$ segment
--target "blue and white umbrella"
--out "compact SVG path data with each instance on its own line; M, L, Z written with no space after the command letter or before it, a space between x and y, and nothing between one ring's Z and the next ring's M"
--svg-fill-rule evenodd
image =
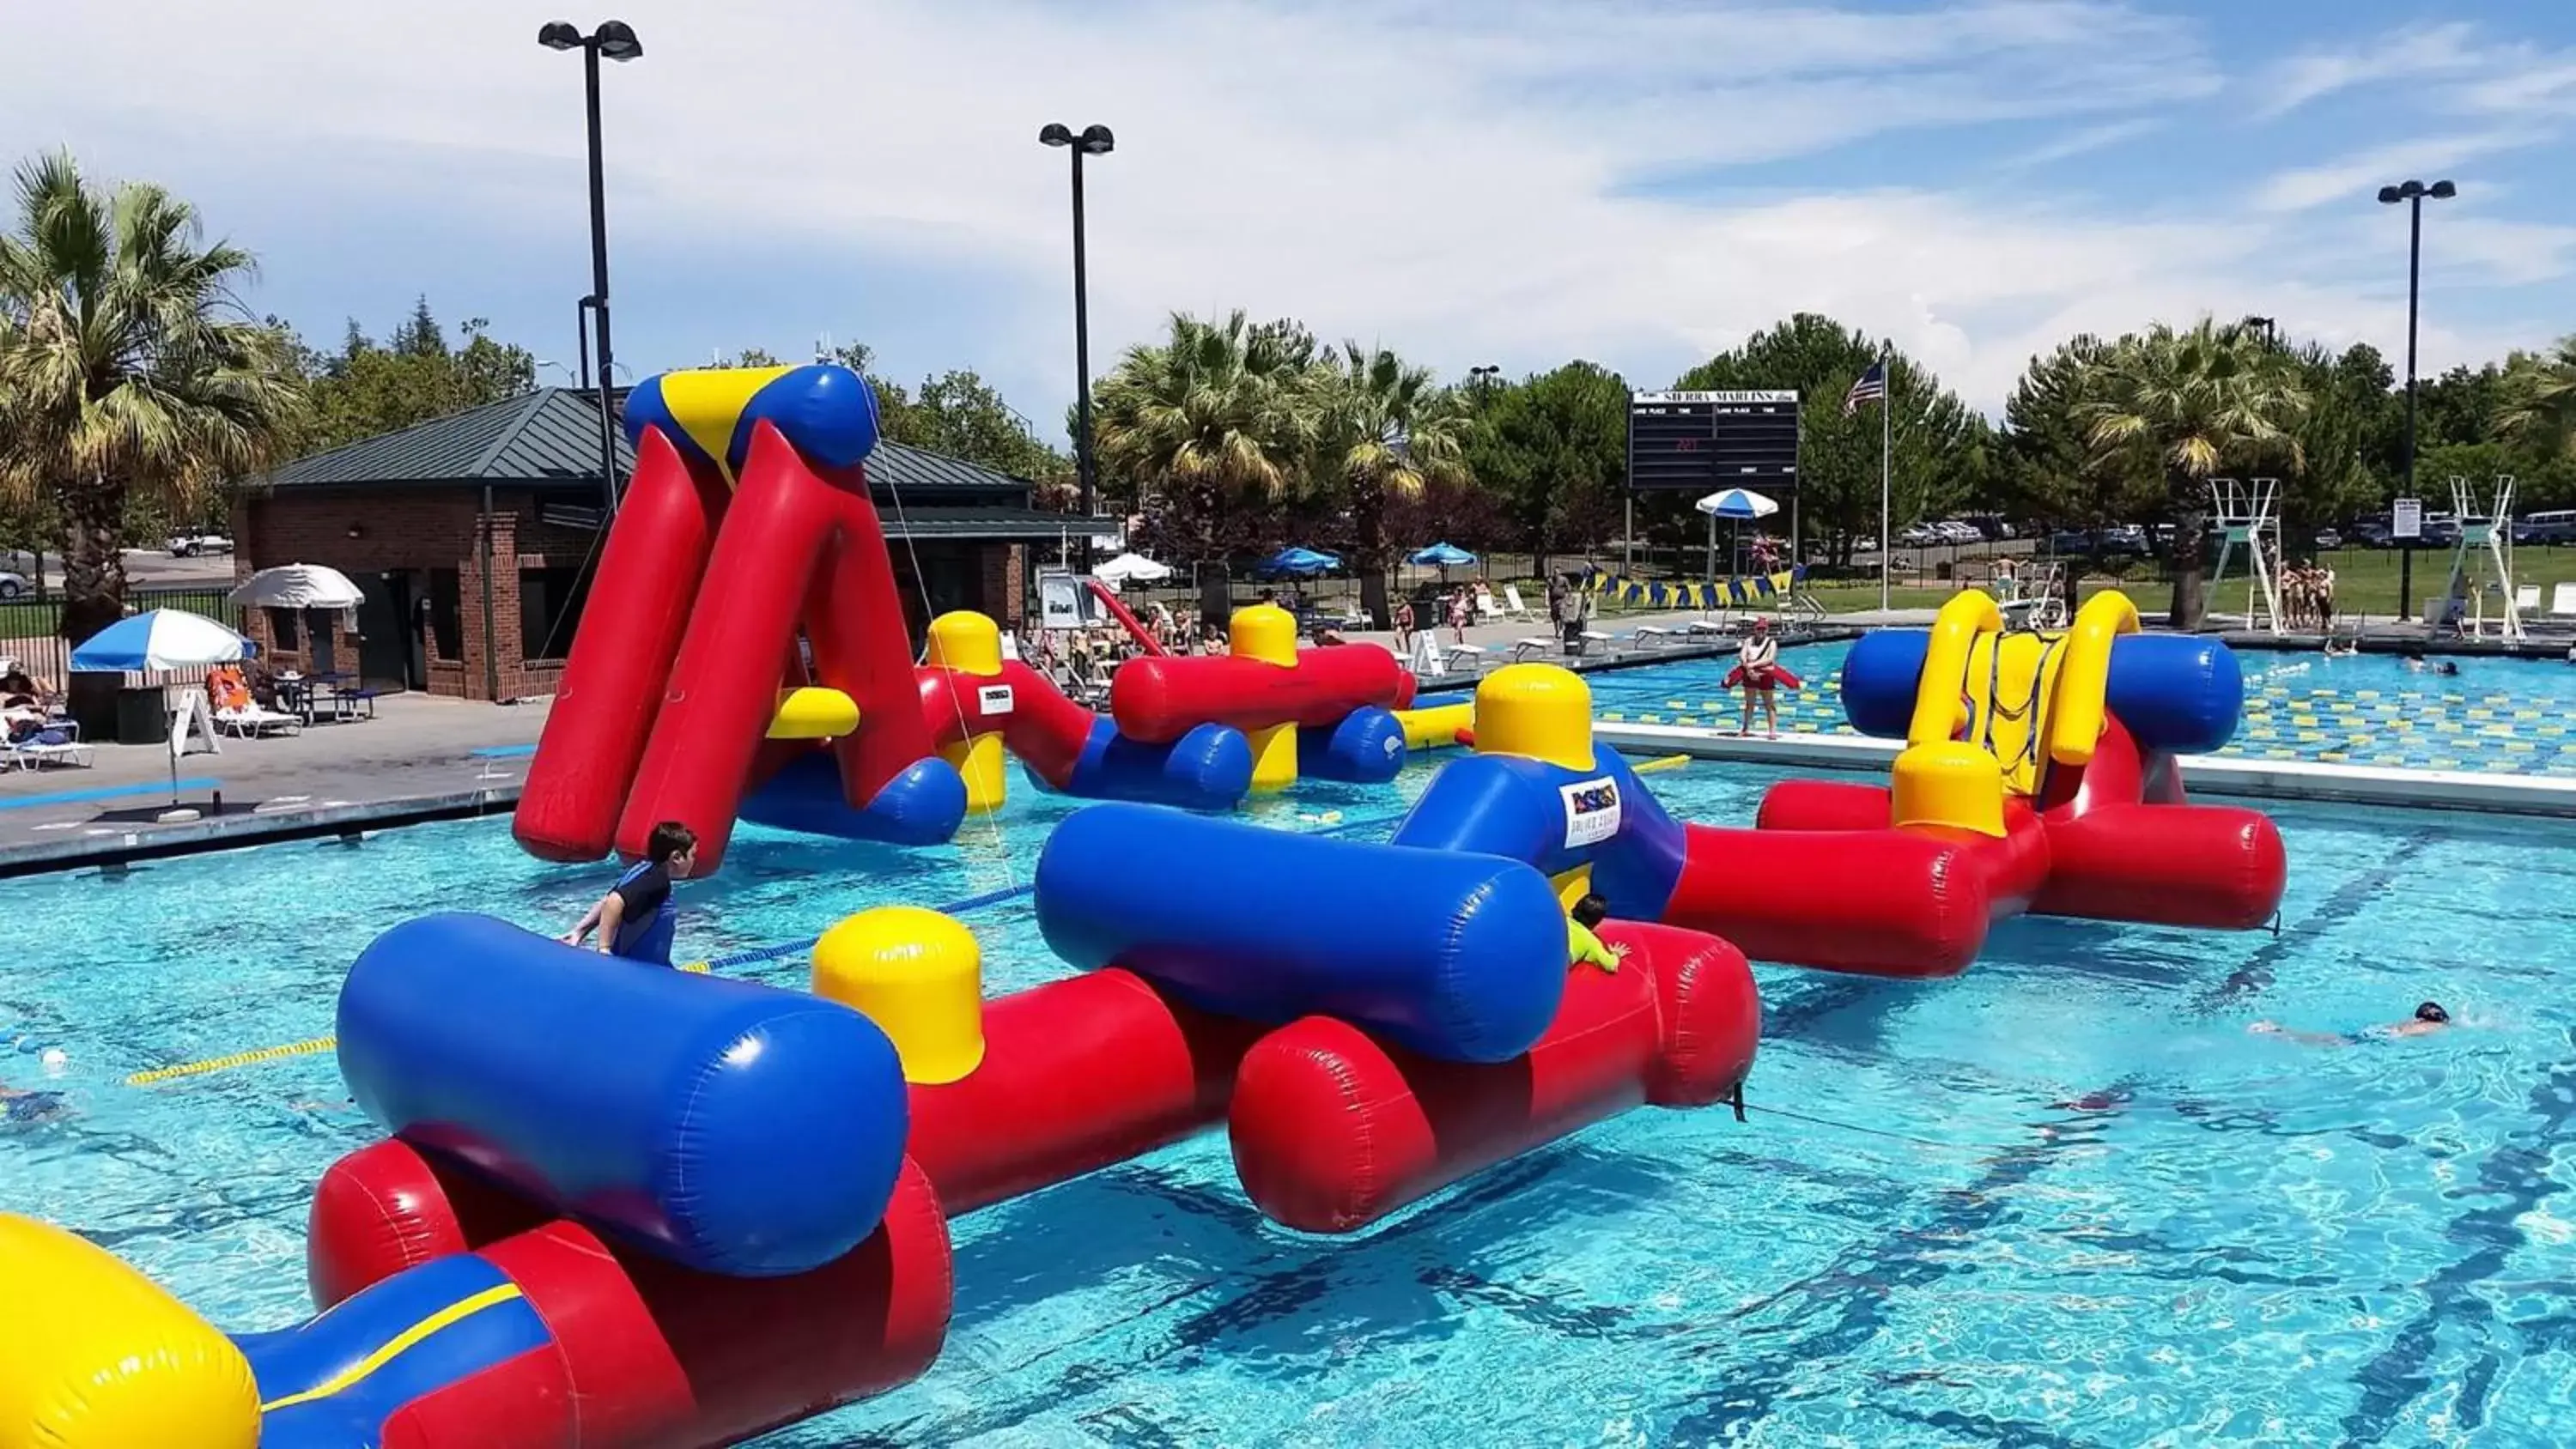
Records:
M217 621L185 610L155 609L123 619L76 646L69 666L74 672L152 672L209 666L242 660L257 654L256 644Z
M1779 505L1770 497L1742 488L1729 488L1698 499L1695 508L1708 517L1708 576L1712 582L1716 579L1714 522L1724 517L1735 525L1744 520L1761 518L1777 513ZM1731 527L1730 570L1733 565L1734 552L1733 531Z
M1292 545L1255 567L1256 577L1264 578L1316 576L1341 566L1342 560L1335 554Z
M1711 517L1742 521L1770 516L1778 511L1778 503L1767 496L1741 488L1730 488L1700 498L1695 505L1697 510Z

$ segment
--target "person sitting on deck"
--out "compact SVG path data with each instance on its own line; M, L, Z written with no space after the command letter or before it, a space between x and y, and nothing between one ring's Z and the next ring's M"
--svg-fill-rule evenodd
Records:
M697 839L689 828L674 820L655 824L648 838L646 858L629 869L573 930L560 938L566 945L579 946L597 928L602 952L658 965L669 965L677 917L672 885L692 873Z

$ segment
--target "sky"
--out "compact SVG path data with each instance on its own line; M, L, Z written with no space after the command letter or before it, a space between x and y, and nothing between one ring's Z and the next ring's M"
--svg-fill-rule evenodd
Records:
M1794 310L1819 310L1892 340L1993 412L2029 358L2071 333L2258 313L2330 346L2366 340L2403 364L2407 210L2375 203L2382 183L2453 178L2458 199L2426 204L2421 370L2489 359L2576 330L2576 200L2563 160L2576 125L2576 4L2362 0L1441 0L618 0L613 13L636 27L647 53L602 77L617 357L640 375L755 346L795 359L822 342L866 341L896 379L972 366L1032 418L1055 420L1075 394L1067 153L1037 145L1042 123L1109 124L1118 149L1086 165L1092 368L1100 372L1176 310L1298 316L1324 338L1389 346L1453 379L1484 363L1518 375L1584 356L1651 388ZM424 294L448 321L478 315L568 376L576 299L590 289L580 60L534 43L555 0L446 0L434 7L281 0L103 0L0 14L0 159L66 146L97 176L163 183L262 261L248 304L329 345L352 316L381 336Z

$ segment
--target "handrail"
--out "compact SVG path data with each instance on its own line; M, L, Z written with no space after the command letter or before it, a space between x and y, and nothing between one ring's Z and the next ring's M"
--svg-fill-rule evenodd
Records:
M1996 602L1982 590L1962 590L1941 608L1933 622L1907 735L1909 746L1953 740L1966 719L1963 686L1974 644L1979 637L2004 633L2004 622Z
M2079 766L2089 763L2104 727L2112 643L2117 636L2139 632L2141 624L2133 603L2122 593L2113 589L2096 595L2081 606L2061 645L2054 686L2049 693L2047 728L2049 758L2056 763Z

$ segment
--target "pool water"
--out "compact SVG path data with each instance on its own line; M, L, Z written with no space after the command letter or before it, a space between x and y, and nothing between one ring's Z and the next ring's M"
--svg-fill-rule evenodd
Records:
M2576 837L2547 823L2297 808L2280 815L2293 866L2280 934L2219 935L2058 921L2006 922L1963 978L1915 985L1763 967L1767 1022L1750 1117L1642 1110L1491 1170L1352 1239L1314 1239L1269 1226L1243 1201L1220 1133L972 1216L957 1224L957 1315L945 1354L920 1383L762 1441L771 1445L2057 1445L2343 1444L2539 1446L2576 1442L2576 992ZM327 1053L136 1088L119 1084L132 1071L326 1032L338 979L372 934L422 910L466 906L553 928L587 905L605 873L526 861L492 820L158 862L115 880L93 872L0 882L0 913L43 930L0 985L0 1078L37 1083L43 1046L63 1047L74 1119L0 1137L0 1206L60 1219L131 1258L229 1328L274 1328L303 1316L302 1214L318 1172L375 1133L348 1108ZM1036 938L1024 886L1058 802L1019 797L997 829L913 853L747 831L720 879L683 886L686 954L798 940L865 904L968 900L996 993L1060 973ZM1383 833L1428 776L1417 767L1392 790L1315 787L1257 812L1275 827ZM1686 818L1741 823L1773 773L1701 763L1647 779ZM2401 1017L2428 996L2474 1024L2425 1040L2314 1048L2246 1030L2255 1019L2341 1032ZM792 985L794 956L750 973Z
M2422 769L2576 776L2576 668L2561 662L2491 658L2457 658L2458 676L2439 676L2409 669L2394 656L2335 657L2250 650L2237 651L2246 682L2246 712L2237 736L2219 755ZM1715 688L1733 662L1730 655L1591 673L1596 709L1604 720L1734 728L1740 719L1742 695ZM1785 649L1781 660L1807 687L1777 696L1782 729L1851 735L1835 686L1846 643Z

